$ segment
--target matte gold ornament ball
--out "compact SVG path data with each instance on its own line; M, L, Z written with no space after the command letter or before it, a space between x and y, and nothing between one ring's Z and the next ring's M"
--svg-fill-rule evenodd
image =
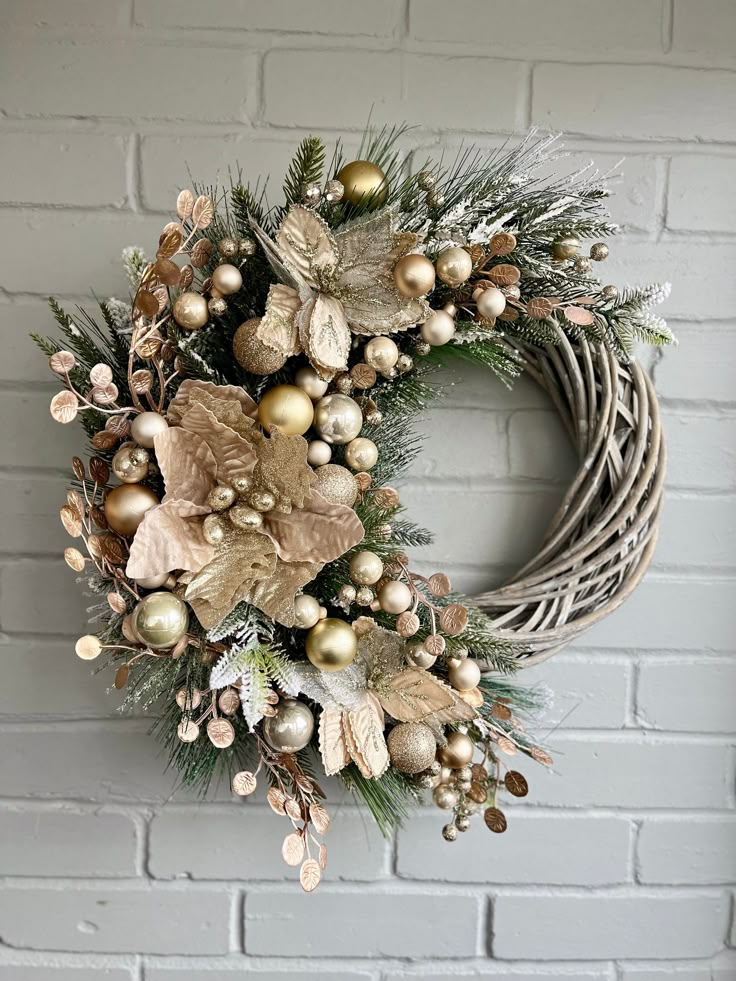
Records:
M357 637L350 624L343 620L336 618L326 618L321 620L309 631L306 641L306 650L307 656L311 663L320 670L329 672L338 671L348 666L353 660L357 651Z
M318 401L314 410L314 425L323 440L330 444L339 445L348 443L359 435L363 422L363 415L360 407L355 400L346 395L336 393L325 396Z
M499 316L504 312L506 305L506 298L500 289L492 287L481 291L476 300L476 305L478 313L485 319L494 319Z
M321 440L313 440L308 443L307 460L312 467L318 467L326 465L330 462L332 454L332 450L329 444Z
M442 765L455 769L459 769L467 765L473 760L474 744L468 735L458 731L454 731L448 734L447 744L438 750L438 759Z
M402 773L411 774L416 774L428 768L435 758L436 746L435 738L430 728L422 722L399 723L392 728L387 737L387 744L392 765Z
M477 686L481 678L481 671L476 661L471 658L465 658L459 662L456 666L450 667L448 674L448 679L450 683L456 690L463 691L469 691Z
M384 567L381 558L373 552L368 550L361 550L353 555L349 562L349 572L351 580L359 586L370 586L378 582L382 578Z
M115 454L112 461L112 470L116 477L123 483L136 483L144 479L148 473L149 455L147 450L135 446L127 445L119 449Z
M345 449L345 461L351 469L357 472L364 472L369 470L378 462L378 449L375 443L367 437L358 437L348 443Z
M136 415L131 422L130 434L133 440L140 446L149 449L153 448L155 437L168 429L169 425L165 417L156 412L149 411Z
M254 318L245 322L238 327L233 338L233 352L235 359L241 367L254 374L263 375L269 375L279 370L286 362L287 356L263 344L256 334L256 330L260 323L260 318Z
M404 583L400 581L390 581L383 584L378 591L378 600L383 611L392 614L399 614L405 612L411 606L413 599L412 594L408 586Z
M272 426L276 426L284 433L288 435L302 435L308 430L312 423L314 415L314 410L311 399L302 389L292 385L278 385L266 392L258 406L258 419L262 427L267 430Z
M455 335L456 327L454 318L444 310L434 310L420 327L420 334L423 341L432 346L441 346L449 342Z
M453 288L459 287L470 277L473 267L472 257L463 247L450 247L442 252L437 259L436 268L438 277L446 284Z
M316 599L312 596L307 594L297 595L294 602L296 626L301 629L309 629L317 624L320 619L320 605Z
M315 401L323 397L328 389L328 382L322 379L313 367L309 366L305 366L297 370L295 377L295 383L299 388L303 389L310 398Z
M140 642L156 649L171 649L186 635L189 622L188 608L184 602L168 590L151 593L138 603L132 613L131 625L134 633Z
M159 504L159 499L151 489L141 484L129 483L114 488L107 493L103 507L104 513L110 528L119 535L128 537L133 535L149 510Z
M393 271L393 278L399 292L405 297L420 297L434 289L436 272L433 263L425 256L417 254L410 254L402 257L395 264Z
M329 463L319 467L315 470L316 480L312 488L330 503L352 507L357 497L358 491L357 481L351 472L341 465Z
M199 329L206 325L209 319L209 311L206 298L197 292L188 291L180 295L173 304L172 313L175 322L185 330L194 331Z
M343 200L354 205L364 202L368 202L378 207L385 203L388 193L388 185L385 173L380 167L368 161L358 160L344 165L335 177L343 186Z
M231 295L241 289L243 281L241 271L235 266L229 263L225 263L218 266L213 270L212 277L212 287L224 296Z
M314 731L315 721L311 710L303 703L291 698L285 698L280 701L276 708L274 715L266 718L263 723L263 734L270 747L279 753L294 753L306 747L310 741Z
M570 235L562 236L554 241L552 245L552 251L554 258L561 261L575 257L579 253L581 246L580 240L576 236Z
M399 355L399 350L396 344L390 337L378 336L371 339L366 345L364 351L364 359L366 363L381 373L389 372L397 363Z

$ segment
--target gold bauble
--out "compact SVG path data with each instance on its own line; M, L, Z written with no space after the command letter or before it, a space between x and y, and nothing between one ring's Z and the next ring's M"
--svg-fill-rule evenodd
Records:
M378 591L378 600L383 611L392 614L399 614L408 610L412 603L413 597L409 588L404 582L392 580L383 584Z
M131 422L130 433L132 438L139 445L148 449L153 448L155 436L166 431L170 427L164 416L156 412L148 411L136 415Z
M207 301L201 294L189 291L181 294L174 303L172 309L172 316L176 323L184 329L192 331L197 330L204 326L209 321L209 311Z
M109 491L105 497L103 510L109 526L116 533L123 536L132 536L149 510L159 504L159 500L154 492L144 485L138 484L123 484Z
M279 385L268 390L262 398L258 406L258 419L262 427L268 431L271 426L276 426L287 435L303 435L311 426L314 414L314 410L311 399L302 389L292 385Z
M314 440L309 442L307 453L307 460L310 465L314 467L318 467L323 466L329 463L332 455L332 450L329 444L321 440Z
M257 530L262 527L264 518L261 513L242 503L238 503L229 509L227 516L235 527L248 531Z
M399 292L405 297L419 297L431 291L435 284L435 268L433 264L426 256L417 254L410 254L402 257L395 264L393 271L394 282Z
M187 605L173 593L162 591L149 594L137 604L132 613L131 625L134 633L140 642L156 649L169 649L174 647L188 631L189 615Z
M275 507L276 501L275 495L271 492L265 489L256 489L251 492L248 497L248 503L254 510L264 513L270 511Z
M436 743L435 738L430 728L422 722L399 723L392 728L387 737L387 743L391 764L402 773L411 774L416 774L428 768L434 760L436 751Z
M354 205L367 203L378 208L385 203L388 193L388 185L386 176L382 169L369 161L357 160L343 166L336 176L337 180L344 186L343 200Z
M463 691L468 691L475 688L479 683L481 676L481 671L476 661L471 658L465 658L456 666L451 667L448 672L448 679L450 683L456 690Z
M231 295L241 289L243 281L241 271L235 266L229 263L225 263L217 266L212 273L212 286L216 291L224 296Z
M294 753L306 747L311 740L314 730L315 722L313 714L307 705L292 698L285 698L280 701L276 707L274 715L266 718L263 723L263 734L270 747L279 753Z
M358 437L348 443L345 449L345 461L351 469L357 472L364 472L369 470L378 462L378 449L375 443L371 440L365 437Z
M422 640L409 640L406 645L406 661L409 666L425 670L432 667L435 663L437 659L436 655L431 655L424 649Z
M468 735L458 731L448 733L447 744L438 750L438 759L443 765L455 769L459 769L467 765L473 760L474 744Z
M320 604L312 595L302 594L295 597L294 601L296 626L301 629L309 629L318 623L320 619Z
M118 450L115 454L112 461L112 470L116 477L123 483L136 483L144 479L148 473L148 455L146 451L131 445L126 445ZM145 453L145 462L137 462L138 457L142 458Z
M320 377L314 368L310 366L304 366L297 371L294 379L295 383L299 388L303 389L310 398L315 401L323 397L327 390L329 383Z
M287 356L263 344L256 335L256 329L260 323L260 318L254 318L245 322L238 327L233 338L233 352L235 359L241 367L254 374L269 375L279 370L286 362Z
M435 805L442 809L450 810L454 808L458 802L459 796L456 790L451 787L444 784L440 784L433 790L433 801Z
M205 516L202 525L202 530L203 536L206 542L214 546L219 544L224 541L227 528L224 519L218 514L212 513Z
M581 247L581 243L579 239L571 234L557 239L552 243L552 251L554 258L561 261L575 257L579 252Z
M370 586L378 582L383 574L383 562L379 556L368 550L362 550L352 556L349 563L349 572L351 580L359 586Z
M329 672L341 670L353 661L357 651L357 637L350 624L343 620L335 618L326 618L319 621L309 632L306 639L306 650L307 656L311 663L320 670Z
M456 327L454 318L444 310L434 310L424 322L421 326L420 331L421 338L427 343L433 346L442 346L452 339L455 334Z
M232 506L236 499L236 493L233 487L226 484L217 484L212 489L207 496L206 503L211 510L217 512L226 510Z
M312 488L330 503L352 507L358 495L358 484L352 473L344 467L336 464L329 463L319 467L315 470L316 480Z
M396 344L390 337L378 336L372 338L366 345L364 351L364 359L367 364L382 373L388 372L396 365L399 355L399 350Z
M473 262L471 256L464 248L456 246L444 250L437 259L436 264L437 276L446 284L453 288L459 287L470 277L473 267Z
M500 289L493 287L484 290L477 296L476 303L477 310L481 317L485 319L494 319L499 316L504 312L506 305L506 298Z
M346 395L335 393L320 399L317 403L314 410L314 423L315 427L324 441L331 444L346 444L359 435L363 422L363 416L360 407L356 401Z

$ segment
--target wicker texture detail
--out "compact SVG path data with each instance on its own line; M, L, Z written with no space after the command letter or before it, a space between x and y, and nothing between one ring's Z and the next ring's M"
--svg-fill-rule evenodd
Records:
M479 606L491 616L500 636L519 644L521 667L544 661L619 607L640 582L652 558L657 538L667 454L656 397L649 375L636 363L622 364L601 344L569 340L560 330L558 345L541 348L513 342L530 376L548 392L577 450L580 467L534 558L500 588L474 597Z

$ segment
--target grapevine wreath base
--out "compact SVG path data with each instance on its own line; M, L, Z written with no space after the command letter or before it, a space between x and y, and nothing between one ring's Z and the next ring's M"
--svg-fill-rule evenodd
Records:
M602 239L615 231L604 210L605 187L595 173L579 172L559 181L535 176L553 141L529 139L502 153L463 152L451 166L429 162L409 176L396 146L402 128L366 134L358 160L345 162L338 145L328 165L320 139L304 139L286 175L281 205L240 180L227 189L184 190L150 260L137 248L124 254L133 300L101 303L99 321L81 309L73 316L51 302L64 342L36 338L64 387L51 401L52 417L64 424L79 416L94 450L87 463L77 456L61 522L81 546L66 549L65 559L96 599L90 611L97 631L79 638L76 654L112 667L123 706L156 709L153 728L185 783L206 791L213 778L225 772L236 795L249 796L264 781L271 808L290 825L281 854L310 892L325 868L328 814L318 774L334 775L368 805L385 834L391 832L426 788L447 816L443 837L453 842L479 811L493 833L507 828L500 795L525 796L527 779L507 764L515 754L552 762L523 725L536 695L508 680L515 667L542 659L618 605L642 576L655 546L665 451L651 383L629 356L635 340L668 343L672 336L649 308L667 294L661 286L620 290L601 283L593 271L609 252ZM580 470L537 556L504 587L470 602L455 594L446 575L416 573L408 553L431 536L404 516L396 483L419 451L412 423L440 393L431 373L458 357L481 362L506 384L524 368L552 395L579 453Z

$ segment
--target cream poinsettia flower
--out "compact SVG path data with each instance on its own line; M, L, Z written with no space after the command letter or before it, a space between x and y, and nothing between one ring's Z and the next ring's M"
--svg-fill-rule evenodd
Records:
M125 572L135 580L179 569L181 582L187 583L184 596L206 630L215 626L240 602L249 602L286 627L295 625L294 597L323 567L360 542L365 534L361 522L351 508L330 503L312 489L313 472L306 459L307 443L302 436L288 436L275 429L269 438L255 425L256 403L240 388L186 380L169 407L170 428L154 438L154 450L167 489L161 504L149 511L136 532ZM275 502L258 529L238 527L235 501L231 520L228 510L213 511L210 494L217 486L237 484L245 476L250 490L269 491ZM211 533L213 521L222 533L219 542ZM210 533L205 537L206 520L210 522Z
M313 211L297 206L291 209L279 229L274 242L257 226L255 232L280 282L270 288L265 313L256 331L257 338L266 346L288 357L304 351L317 371L326 378L346 369L353 335L383 335L405 330L425 320L430 312L427 302L420 298L407 298L397 291L391 272L397 260L416 247L416 234L395 231L393 211L387 208L359 218L334 232Z

